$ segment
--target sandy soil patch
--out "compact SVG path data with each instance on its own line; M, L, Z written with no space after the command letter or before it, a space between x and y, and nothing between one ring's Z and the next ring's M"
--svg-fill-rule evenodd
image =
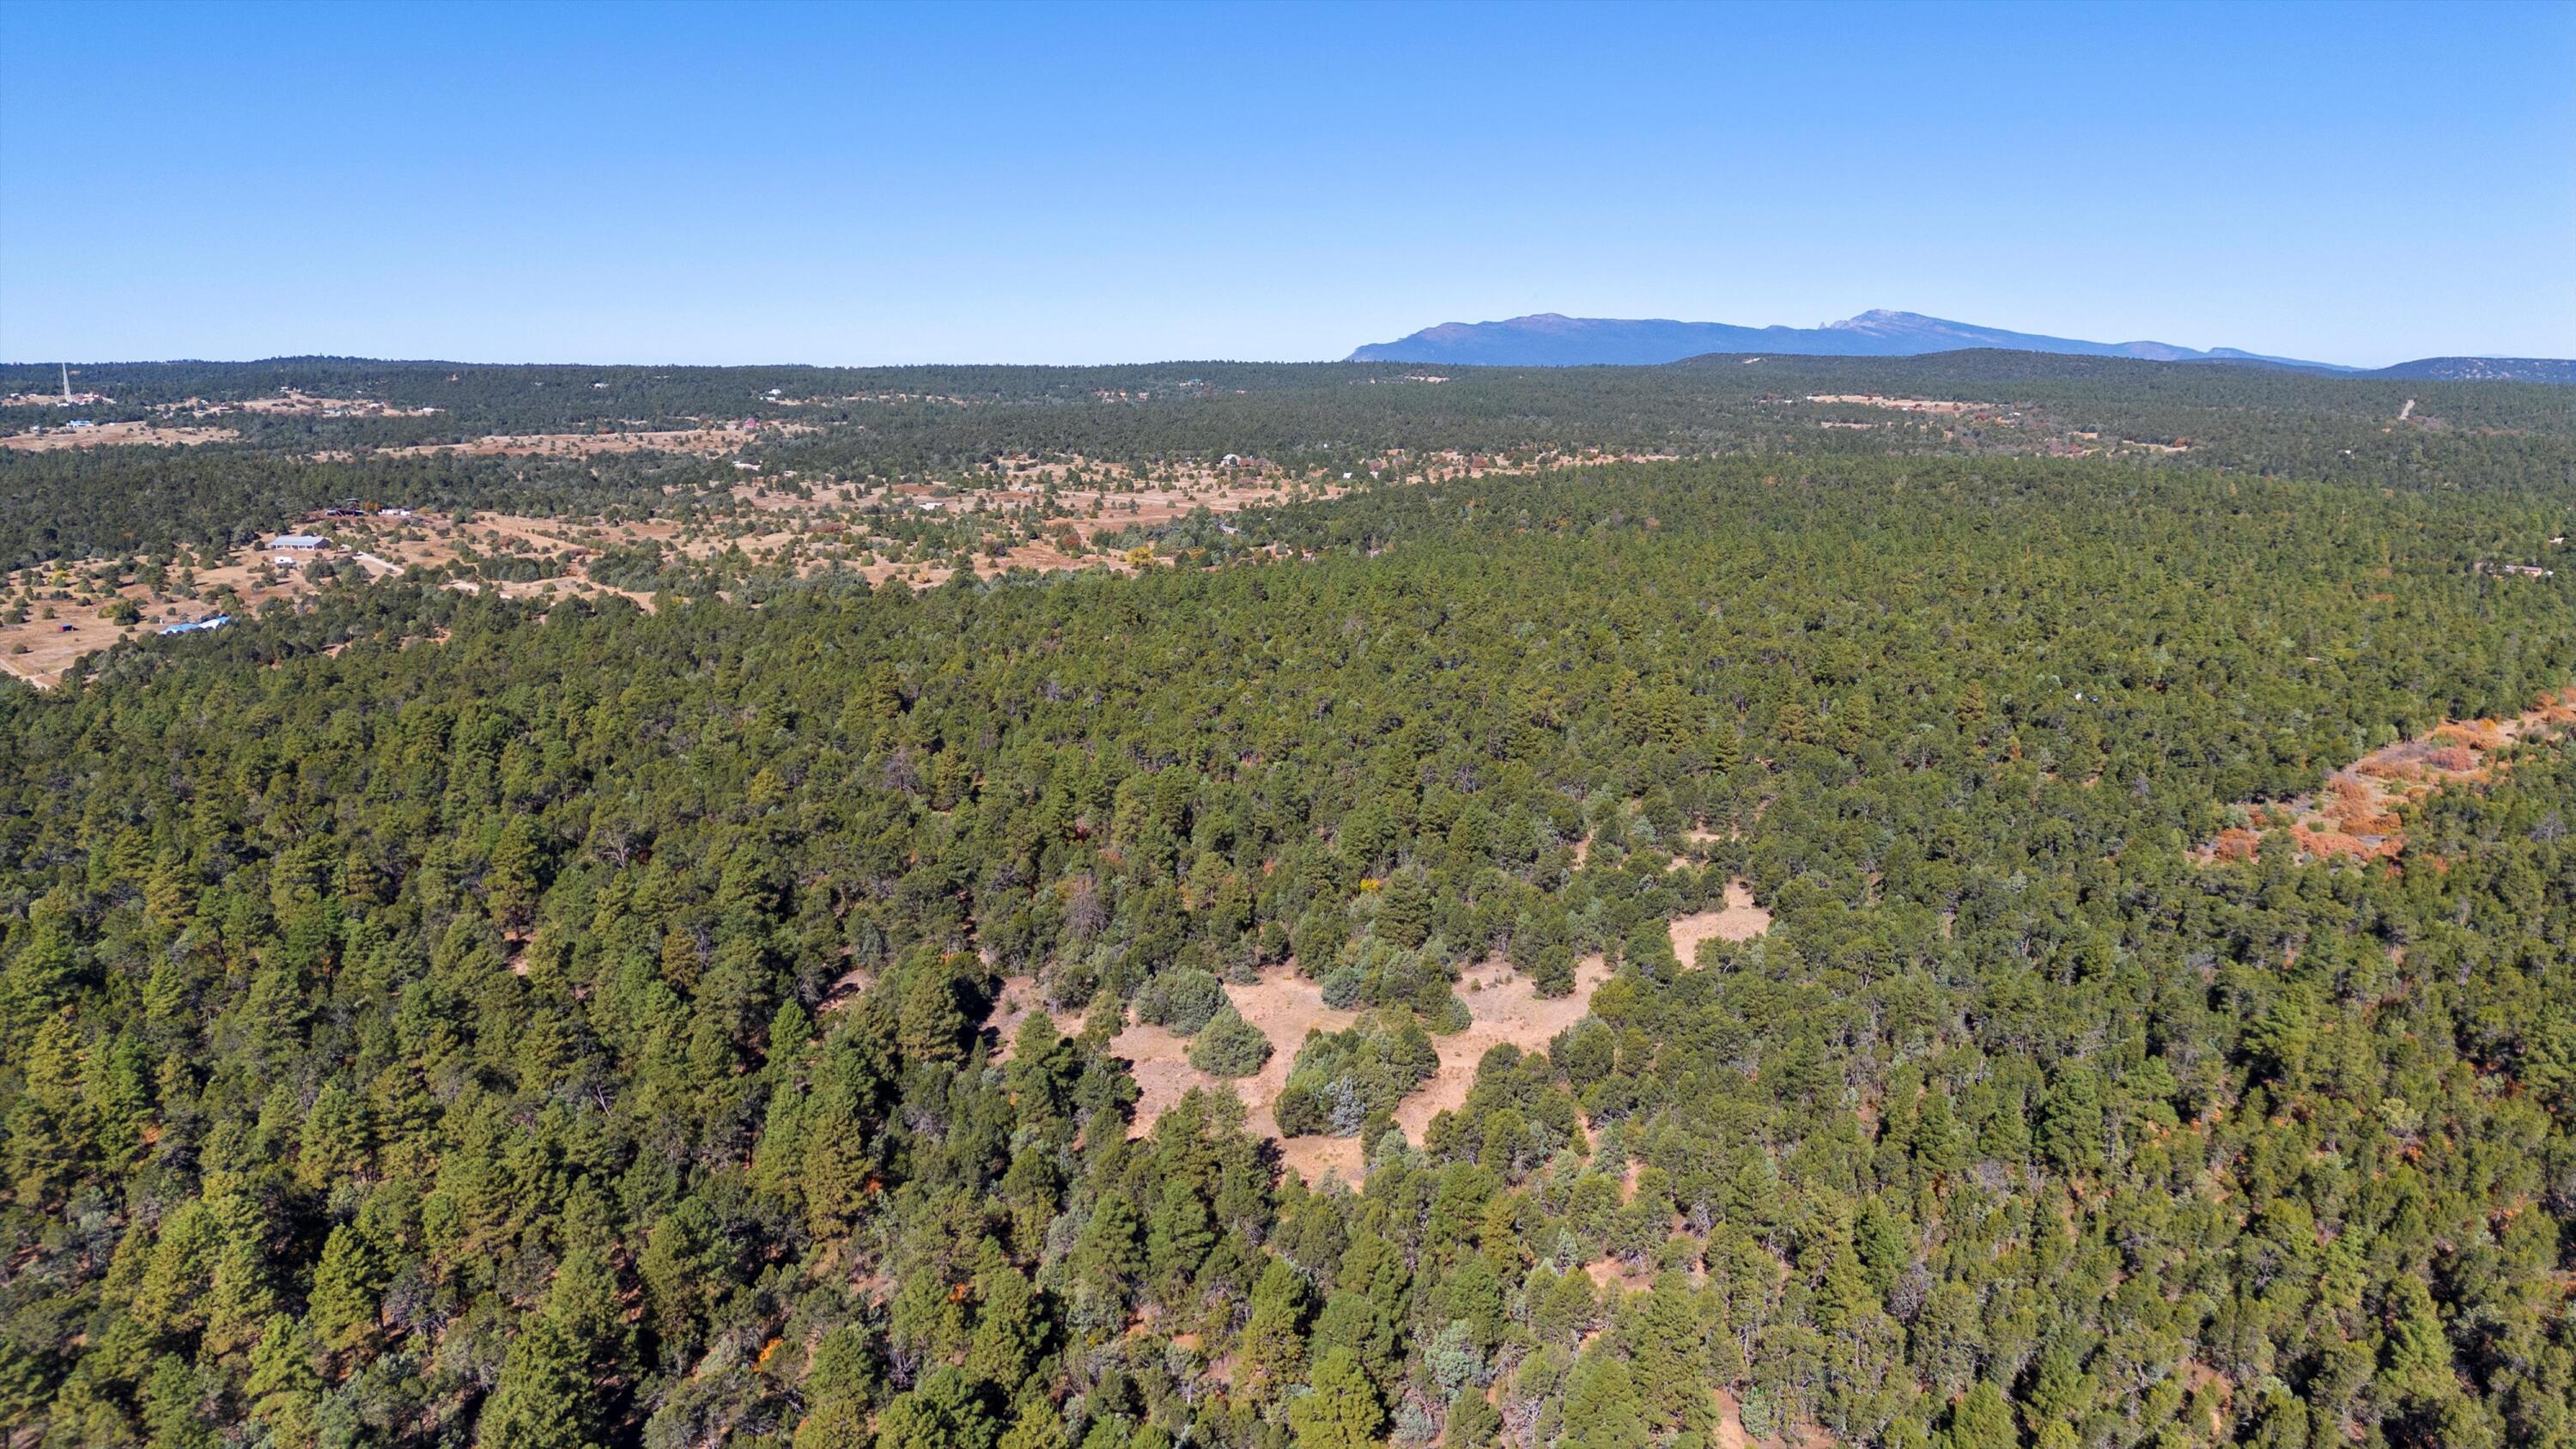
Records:
M1526 1052L1545 1050L1550 1040L1585 1016L1593 993L1613 973L1601 956L1591 956L1579 963L1574 992L1560 998L1539 997L1534 983L1497 959L1481 962L1464 973L1455 991L1468 1008L1472 1024L1458 1033L1433 1038L1441 1061L1433 1077L1396 1107L1394 1120L1418 1143L1435 1116L1462 1108L1474 1083L1478 1063L1493 1046L1508 1043Z
M1889 397L1873 394L1843 394L1839 395L1809 395L1805 401L1820 404L1865 406L1910 413L1957 416L2002 411L2002 404L1981 402Z
M1259 982L1249 985L1226 984L1226 992L1240 1015L1269 1039L1274 1052L1259 1074L1238 1080L1238 1090L1252 1111L1249 1125L1261 1135L1278 1136L1272 1108L1286 1081L1295 1056L1311 1032L1333 1033L1347 1029L1359 1020L1359 1012L1331 1007L1324 1002L1319 984L1296 974L1292 967L1281 966L1265 973Z
M491 434L463 443L425 444L378 449L385 456L428 456L446 454L483 456L569 458L608 454L667 452L719 455L733 452L754 441L760 431L777 434L813 431L799 425L769 424L759 430L730 425L681 430L513 435Z
M1753 1442L1742 1425L1740 1402L1729 1392L1721 1388L1717 1393L1719 1411L1715 1434L1717 1449L1751 1449Z
M548 578L522 580L457 579L449 587L525 600L619 595L651 611L655 593L593 581L589 568L601 552L650 541L681 561L702 561L738 551L754 567L808 574L842 567L878 586L938 587L954 573L952 558L886 525L898 518L976 518L1023 535L995 555L979 545L971 553L977 576L1102 568L1117 573L1206 562L1194 551L1175 556L1144 549L1101 552L1105 535L1165 527L1201 509L1218 516L1290 502L1336 498L1358 485L1314 473L1301 477L1260 462L1156 470L1152 476L1077 456L1048 462L1026 456L1004 460L1006 473L967 481L880 486L783 474L726 481L720 493L776 526L746 528L741 517L543 518L479 512L463 520L416 508L396 519L378 516L377 505L277 522L275 532L312 531L331 536L339 546L320 555L377 580L461 562L466 554L544 561ZM556 456L658 450L723 455L769 433L814 431L795 424L729 424L681 431L487 436L474 442L385 449L385 453ZM56 603L58 617L0 630L0 668L48 684L74 659L123 633L94 615L101 600ZM1525 472L1652 459L1659 455L1548 451L1524 458L1445 452L1416 456L1392 449L1369 472L1408 479ZM0 438L0 447L45 448L121 443L185 444L233 438L233 430L132 423ZM259 550L243 550L221 571L202 571L200 593L230 581L249 604L313 591L293 569L276 582L259 581ZM290 394L238 404L172 403L170 409L221 408L264 413L345 410L391 416L401 411L373 401ZM213 611L205 607L170 612L165 600L145 601L146 629ZM674 507L698 501L690 489L674 485L664 495ZM1575 843L1578 866L1589 842Z
M1280 1140L1280 1158L1284 1169L1295 1174L1311 1187L1321 1186L1329 1176L1356 1188L1366 1176L1366 1159L1359 1137L1337 1138L1321 1135Z
M177 426L159 426L145 421L107 423L81 429L59 428L0 437L0 449L37 452L104 446L192 446L238 439L239 434L233 429Z
M1128 1135L1132 1138L1145 1136L1164 1113L1174 1108L1192 1088L1223 1089L1222 1081L1187 1064L1188 1039L1164 1027L1131 1021L1110 1041L1110 1053L1127 1060L1140 1093ZM1259 1135L1277 1136L1274 1123L1259 1131ZM1249 1091L1237 1088L1251 1106ZM1267 1122L1267 1098L1261 1105Z
M1225 988L1237 1011L1271 1041L1274 1052L1259 1074L1229 1082L1188 1065L1189 1039L1163 1027L1130 1021L1110 1040L1109 1053L1127 1061L1140 1092L1128 1135L1141 1138L1192 1089L1233 1090L1247 1108L1247 1129L1257 1137L1279 1138L1273 1107L1309 1031L1340 1031L1356 1022L1360 1013L1325 1006L1319 986L1282 966L1252 984L1228 983ZM1358 1138L1303 1137L1281 1140L1280 1152L1288 1168L1313 1183L1330 1170L1356 1184L1363 1168ZM1041 1006L1040 988L1032 977L1017 976L1004 979L985 1025L1000 1039L994 1061L1005 1061L1021 1024ZM1050 1012L1058 1030L1071 1037L1084 1027L1081 1012Z
M442 411L435 407L403 408L380 400L332 398L308 395L290 389L275 397L248 399L237 405L243 411L258 414L290 416L353 416L410 418L433 416Z
M226 612L239 619L275 598L297 599L318 590L301 568L269 569L266 550L249 547L217 564L195 570L194 597L183 595L174 581L158 593L135 582L80 597L51 597L73 593L86 568L49 565L0 576L0 590L13 596L31 584L39 593L24 624L0 624L0 669L41 689L54 685L80 656L125 639L152 639L161 628ZM133 602L142 616L139 623L120 627L99 615L112 596ZM233 594L219 605L215 597L226 588ZM56 617L43 617L49 607Z
M1694 965L1698 948L1704 940L1745 941L1768 930L1772 913L1754 903L1749 886L1740 880L1728 883L1722 907L1673 919L1670 930L1676 956L1685 967Z
M998 1037L991 1059L996 1065L1009 1059L1022 1024L1043 1007L1042 993L1033 976L1007 976L1001 982L983 1026ZM1082 1013L1049 1010L1048 1014L1061 1035L1078 1036L1083 1028Z
M159 405L153 410L165 414L186 414L197 419L237 412L273 416L411 418L433 416L442 410L435 407L404 408L374 399L325 397L305 394L290 388L274 395L229 402L214 402L195 397Z
M1296 974L1290 967L1278 967L1250 985L1227 983L1224 989L1240 1015L1269 1039L1274 1051L1260 1072L1231 1084L1248 1109L1247 1127L1257 1136L1278 1137L1273 1105L1310 1031L1339 1032L1357 1022L1360 1013L1326 1006L1319 985ZM1192 1087L1222 1088L1228 1083L1187 1065L1188 1040L1161 1027L1132 1022L1111 1041L1112 1053L1130 1060L1142 1091L1130 1135L1141 1136Z
M1583 1270L1594 1282L1597 1289L1608 1290L1615 1288L1622 1293L1639 1293L1652 1290L1655 1274L1651 1268L1643 1269L1633 1268L1617 1257L1603 1257L1583 1265Z
M0 626L0 669L40 689L54 685L77 657L142 631L117 626L97 616L97 605L56 604L57 619L32 618L22 625Z
M402 577L417 569L454 563L468 546L489 557L514 551L557 559L557 576L530 580L455 580L447 586L474 595L490 590L512 599L621 596L651 611L655 595L590 581L580 565L594 550L562 536L574 529L558 521L485 514L464 525L432 513L397 519L316 514L275 530L316 532L332 539L332 547L284 554L252 545L196 570L192 597L183 595L174 579L158 594L137 584L122 585L112 595L133 601L144 616L136 626L118 626L99 616L110 595L76 588L91 564L45 565L0 581L10 596L31 583L39 595L25 623L0 626L0 668L41 688L56 683L75 658L124 638L150 638L169 625L227 611L239 619L273 599L301 600L326 586L310 577L318 564L330 563L341 576L337 586ZM612 539L670 533L671 524L655 521L617 527Z
M1318 985L1284 967L1271 970L1254 984L1226 984L1226 993L1240 1015L1269 1039L1274 1052L1259 1073L1229 1083L1188 1065L1189 1040L1163 1027L1130 1022L1110 1042L1111 1053L1128 1061L1140 1091L1130 1135L1142 1136L1191 1089L1234 1090L1247 1109L1247 1128L1259 1137L1280 1138L1273 1108L1308 1033L1342 1031L1358 1021L1359 1012L1326 1006ZM1485 1053L1501 1043L1536 1053L1587 1014L1592 993L1613 973L1602 957L1579 962L1575 990L1562 998L1541 998L1532 982L1499 960L1488 960L1466 970L1457 988L1472 1021L1458 1033L1433 1038L1440 1064L1427 1083L1396 1106L1393 1120L1417 1142L1437 1115L1463 1107ZM1770 918L1740 882L1730 887L1726 907L1684 918L1673 925L1676 947L1687 961L1703 939L1745 940L1768 927ZM1356 1182L1364 1166L1357 1138L1306 1137L1282 1139L1279 1147L1288 1168L1313 1183L1329 1170ZM1008 1042L1036 1003L1036 984L1025 978L1007 979L989 1025ZM1058 1013L1057 1024L1070 1034L1081 1029L1079 1015Z
M949 395L881 391L838 396L792 397L764 397L759 400L764 405L788 407L827 406L850 403L904 403L925 402L960 407L973 405L967 398Z

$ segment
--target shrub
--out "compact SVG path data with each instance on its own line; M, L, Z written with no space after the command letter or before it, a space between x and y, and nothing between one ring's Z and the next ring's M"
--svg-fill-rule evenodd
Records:
M1139 991L1135 1001L1137 1020L1162 1026L1184 1034L1198 1033L1227 1002L1217 977L1202 968L1184 966L1158 973Z
M1229 1004L1219 1010L1194 1039L1187 1056L1192 1067L1218 1077L1244 1077L1258 1072L1274 1052L1266 1036L1250 1024Z
M1372 1115L1386 1113L1437 1070L1438 1053L1421 1026L1410 1019L1389 1020L1373 1016L1340 1033L1311 1033L1299 1054L1274 1110L1283 1135L1325 1134L1353 1136Z

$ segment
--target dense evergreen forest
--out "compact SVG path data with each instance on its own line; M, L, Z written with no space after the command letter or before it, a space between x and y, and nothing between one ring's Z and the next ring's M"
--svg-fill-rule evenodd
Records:
M2195 847L2370 750L2576 683L2576 570L2501 576L2576 516L2567 391L1974 356L1508 373L1404 383L1402 368L490 370L334 361L93 370L78 381L136 404L286 385L421 405L432 374L470 377L433 418L261 420L236 445L37 453L0 462L11 558L148 548L404 480L466 506L612 506L681 476L670 459L299 461L354 438L717 415L774 386L847 424L761 443L764 463L892 477L1021 450L1142 461L1236 450L1338 465L1390 449L1628 448L1690 457L1378 487L1164 530L1191 565L876 588L831 570L728 598L530 602L385 581L185 639L118 645L49 692L0 682L0 1409L17 1442L50 1446L775 1446L779 1449L1695 1449L1730 1439L1936 1449L2576 1445L2576 745L2534 739L2486 776L2410 803L2394 860L2204 859ZM1280 1125L1360 1139L1364 1180L1305 1182L1224 1093L1197 1093L1132 1137L1137 1086L1110 1042L1130 1014L1178 1030L1219 1077L1261 1065L1221 986L1289 966L1359 1015L1294 1054ZM1545 1051L1489 1051L1465 1105L1412 1136L1390 1114L1461 1019L1460 973L1497 957L1561 998L1594 955L1615 970ZM1826 430L1776 397L1873 390L2007 402L2115 436L2196 444L2172 458L2052 458L1966 429ZM1678 960L1665 927L1742 880L1770 929ZM1046 1000L1009 1038L984 1026L1008 976Z
M1399 365L1194 363L1111 367L713 368L525 367L303 359L241 364L104 364L79 370L75 385L115 399L77 410L90 421L193 419L188 403L231 408L288 390L427 415L218 412L207 419L241 436L190 449L112 448L0 454L0 567L240 541L344 497L537 514L585 514L705 480L708 464L662 454L510 459L376 453L506 434L656 430L751 418L766 427L749 456L808 477L907 479L957 476L1004 456L1079 458L1137 467L1253 456L1331 477L1397 451L1533 455L1542 451L1868 458L1896 454L2030 454L2080 433L2189 448L2168 463L2407 488L2576 484L2576 388L2330 378L2287 371L1969 351L1918 358L1711 358L1652 368L1458 369L1446 377ZM1896 423L1885 411L1813 405L1808 396L1868 393L1990 402L2012 409L2013 423ZM0 392L40 397L58 386L49 368L0 368ZM0 408L0 433L60 422L61 409L31 403Z

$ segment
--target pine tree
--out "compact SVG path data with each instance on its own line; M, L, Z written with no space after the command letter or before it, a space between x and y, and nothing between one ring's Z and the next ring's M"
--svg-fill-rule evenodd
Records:
M1123 1195L1112 1193L1097 1200L1067 1265L1074 1283L1106 1300L1124 1304L1126 1295L1145 1271L1145 1258L1140 1244L1143 1228L1133 1207Z
M1191 1278L1195 1275L1216 1240L1206 1205L1186 1181L1174 1180L1166 1185L1162 1198L1148 1226L1146 1250L1147 1268L1164 1302L1175 1302L1185 1295Z
M527 928L543 889L544 853L533 818L523 814L512 816L499 833L482 881L494 921L506 931L517 932Z
M582 1355L593 1379L622 1379L631 1369L634 1333L626 1318L616 1278L596 1248L585 1245L573 1248L561 1262L544 1311Z
M1845 753L1854 753L1875 738L1878 726L1874 709L1867 694L1855 692L1836 702L1830 718L1835 732L1834 745Z
M1951 1421L1942 1438L1942 1449L2020 1449L2019 1438L2008 1401L1993 1382L1980 1380L1952 1410Z
M2041 1102L2036 1134L2036 1145L2061 1172L2088 1174L2100 1171L2104 1158L2104 1116L2098 1079L2091 1066L2073 1061L2060 1066Z
M809 1097L799 1128L804 1149L799 1185L805 1203L808 1229L818 1241L833 1242L845 1236L856 1220L866 1196L869 1166L866 1135L848 1087L832 1080Z
M1701 1326L1687 1289L1675 1274L1663 1274L1635 1311L1635 1378L1660 1427L1696 1435L1705 1431L1714 1420L1708 1389L1708 1362Z
M1312 1378L1312 1392L1291 1402L1287 1415L1297 1449L1376 1449L1386 1417L1376 1390L1355 1354L1345 1348L1334 1348L1317 1361Z
M1014 1395L1044 1349L1047 1327L1039 1294L1023 1273L1003 1256L998 1245L988 1238L982 1248L973 1288L977 1313L965 1369L972 1376L996 1385L1005 1395Z
M1376 922L1377 935L1395 945L1409 951L1419 947L1428 936L1432 920L1433 904L1427 881L1418 869L1404 869L1396 872L1388 881L1380 896Z
M964 1373L949 1366L931 1371L912 1392L896 1399L880 1416L875 1442L877 1449L994 1449L999 1430L986 1406Z
M1252 1292L1248 1319L1237 1347L1240 1389L1255 1402L1265 1402L1277 1396L1288 1385L1302 1380L1307 1369L1306 1342L1302 1326L1307 1297L1306 1280L1286 1263L1273 1258L1264 1269Z
M320 1348L334 1355L362 1356L378 1339L380 1313L377 1295L381 1270L376 1246L354 1224L344 1223L332 1228L314 1273L308 1301L308 1326Z
M1971 680L1962 692L1954 709L1954 717L1961 726L1973 728L1984 720L1988 712L1987 698L1981 681Z
M1011 1426L1001 1437L996 1449L1073 1449L1061 1415L1053 1405L1041 1395L1030 1397L1021 1403Z
M222 1356L246 1352L263 1337L276 1306L276 1294L266 1247L271 1232L256 1205L241 1195L229 1195L208 1204L217 1221L220 1245L212 1256L210 1279L203 1302L205 1322L201 1349L209 1356Z
M868 1423L871 1396L877 1387L875 1348L868 1335L856 1326L844 1325L825 1334L814 1350L802 1390L809 1411L794 1432L794 1449L868 1449L874 1440Z
M322 1384L313 1367L313 1346L302 1326L288 1314L272 1315L253 1354L250 1373L244 1387L252 1420L266 1429L277 1449L309 1449L316 1437L316 1400Z
M1742 742L1737 726L1730 720L1722 722L1706 736L1704 747L1711 771L1721 776L1733 773L1741 764L1743 756Z
M76 901L68 889L56 888L27 908L27 929L16 954L0 972L0 1012L15 1035L22 1038L42 1020L68 1004L82 969L75 921Z
M483 1410L476 1439L477 1449L585 1449L594 1444L593 1387L581 1347L552 1319L541 1315L528 1322L512 1341L497 1384Z
M1595 1346L1580 1358L1569 1380L1564 1409L1568 1432L1561 1442L1567 1449L1646 1449L1652 1441L1651 1428L1634 1373L1626 1362Z
M149 1435L148 1449L211 1449L219 1442L210 1408L214 1407L219 1384L209 1385L204 1374L191 1370L186 1361L176 1354L164 1353L157 1358L141 1387L142 1416Z
M849 1398L833 1398L816 1403L798 1424L792 1439L793 1449L869 1449L876 1442L869 1428L866 1406L862 1401Z
M915 1062L946 1062L962 1059L967 1020L958 1003L954 979L945 961L927 961L917 964L901 1001L899 1044L907 1060Z

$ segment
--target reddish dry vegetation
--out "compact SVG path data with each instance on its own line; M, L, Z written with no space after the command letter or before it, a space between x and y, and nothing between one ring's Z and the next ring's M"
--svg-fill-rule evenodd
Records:
M2576 686L2540 696L2524 713L2505 720L2485 719L2444 723L2425 737L2386 746L2329 775L2318 793L2276 803L2246 806L2255 826L2224 829L2198 853L2203 861L2228 862L2254 859L2268 830L2284 832L2303 859L2394 859L2406 846L2397 807L2441 787L2485 780L2497 766L2495 754L2518 742L2557 737L2576 724Z

